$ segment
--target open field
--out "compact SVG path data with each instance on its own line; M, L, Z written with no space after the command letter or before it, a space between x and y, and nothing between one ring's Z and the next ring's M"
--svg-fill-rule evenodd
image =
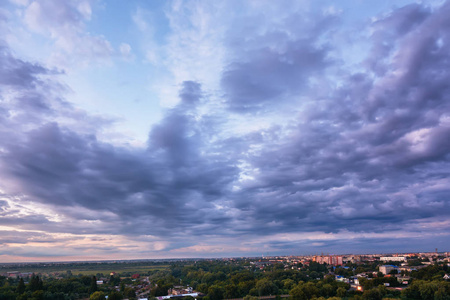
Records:
M124 262L118 263L107 263L101 262L99 263L79 263L57 264L58 263L50 264L28 264L6 265L0 266L0 274L16 271L23 273L29 272L38 274L65 273L69 271L74 275L94 275L101 273L106 276L112 272L121 273L138 273L142 274L151 271L169 269L169 264L151 263L146 262L140 263L133 262L131 263Z
M166 269L170 266L166 265L156 266L152 265L148 266L144 265L145 266L123 266L116 268L107 267L105 268L92 269L74 268L70 270L74 275L82 274L83 275L95 275L98 273L103 273L104 275L108 275L112 272L121 273L125 272L136 273L147 273L148 271L161 270Z
M137 273L147 273L148 271L161 270L166 269L170 266L166 265L162 265L160 266L128 266L130 267L125 266L120 268L105 268L93 269L89 270L78 268L71 269L72 274L76 275L80 274L85 275L95 275L98 273L103 273L104 275L108 275L112 272L120 273L124 272Z

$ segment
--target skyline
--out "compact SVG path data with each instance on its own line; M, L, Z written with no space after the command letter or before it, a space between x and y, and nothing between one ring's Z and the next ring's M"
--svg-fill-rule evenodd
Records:
M214 3L207 1L8 0L0 3L0 262L140 259L257 256L267 252L276 255L419 252L450 251L450 20L450 1L387 1L369 4L364 1L226 1Z

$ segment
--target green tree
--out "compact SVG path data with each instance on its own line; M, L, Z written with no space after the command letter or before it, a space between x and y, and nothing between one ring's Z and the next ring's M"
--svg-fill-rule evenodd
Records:
M335 276L333 275L326 275L323 280L326 283L332 284L335 280Z
M390 271L389 274L393 275L398 274L398 270L396 269L394 269Z
M16 293L18 293L20 295L24 293L26 287L25 286L23 278L20 278L19 283L16 289Z
M319 290L312 282L308 282L302 286L302 289L305 294L307 299L311 299L315 297L319 296L320 291Z
M44 298L44 292L41 288L41 290L37 290L32 293L32 300L43 300Z
M98 289L97 285L97 281L96 276L92 276L90 283L89 292L89 294L91 294L97 291Z
M367 290L363 292L362 299L365 300L382 300L382 295L380 291L378 289L374 288L374 289Z
M29 288L32 292L39 290L42 285L40 282L39 276L32 274L31 279L30 277Z
M434 300L450 300L450 289L447 293L445 290L444 286L439 286L437 291L435 292L434 296Z
M328 298L334 296L334 289L332 285L327 283L328 284L324 284L320 290L321 294L326 298Z
M124 291L124 297L130 299L134 299L136 298L136 294L133 288L129 287L126 287Z
M210 300L220 300L224 298L224 292L223 288L217 285L212 285L208 290L208 295Z
M402 298L409 299L417 299L417 300L421 299L419 287L420 287L420 281L414 281L410 286L402 291Z
M305 294L300 286L297 286L292 289L291 289L289 294L290 294L292 300L307 300L307 298Z
M262 279L257 281L256 286L259 296L274 295L276 295L278 292L278 287L271 281L265 278Z
M115 292L114 290L110 292L108 296L108 300L122 300L123 298L122 294L120 292L116 291Z
M27 293L22 293L21 295L17 296L16 300L28 300L28 298L31 298L31 295L27 295ZM4 297L1 297L0 298L4 299ZM2 295L3 296L3 292Z
M104 292L100 291L95 291L95 292L91 294L89 299L92 300L104 300L106 299L105 296Z
M197 290L203 293L208 293L208 288L207 284L203 283L202 283L197 286Z
M239 298L239 293L237 288L236 285L232 284L229 284L225 286L224 294L224 298L228 299Z
M345 297L346 293L346 291L343 287L339 287L336 292L336 294L337 296L343 298L341 297Z
M295 285L295 281L290 278L286 279L285 278L282 282L283 284L283 288L287 290L291 290L294 286Z
M249 294L251 289L254 287L254 282L253 280L249 280L247 281L243 281L238 283L238 292L240 296L244 296Z
M438 287L436 283L434 282L423 282L419 288L420 293L422 300L433 300L434 298L435 293L438 289Z
M116 276L112 275L110 277L110 285L115 286L121 285L120 284L120 276Z

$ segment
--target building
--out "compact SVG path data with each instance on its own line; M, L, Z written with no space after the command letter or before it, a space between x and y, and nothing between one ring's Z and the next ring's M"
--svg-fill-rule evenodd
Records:
M379 271L385 275L390 273L393 270L397 270L398 272L398 268L397 266L389 265L383 265L379 267Z
M320 256L315 256L313 257L313 261L314 261L321 264L327 263L326 264L335 266L342 265L343 265L343 257L341 256L334 255L326 256L322 255Z
M199 297L204 296L203 294L199 293L189 293L185 294L175 295L159 296L155 298L159 300L164 300L174 298L178 298L191 297L195 298Z
M388 262L389 261L401 262L405 262L407 261L406 257L402 256L392 256L388 257L380 257L380 261Z

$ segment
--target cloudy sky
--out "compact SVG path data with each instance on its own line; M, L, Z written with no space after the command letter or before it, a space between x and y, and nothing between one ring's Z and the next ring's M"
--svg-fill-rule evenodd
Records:
M315 1L277 1L47 0L6 0L0 4L0 261L35 261L316 254L450 250L450 17L450 1Z

